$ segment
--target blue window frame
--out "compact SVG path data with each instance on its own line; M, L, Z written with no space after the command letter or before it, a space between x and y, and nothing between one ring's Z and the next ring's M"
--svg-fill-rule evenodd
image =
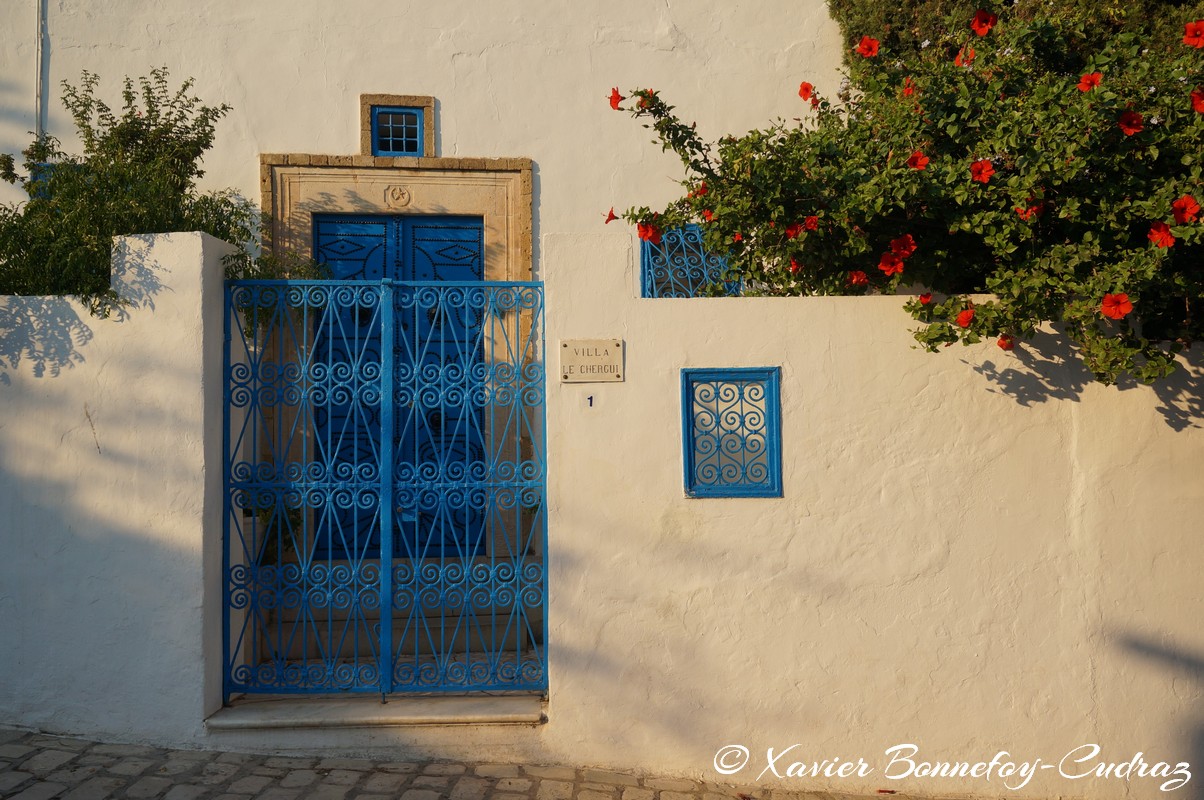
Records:
M721 283L728 263L723 256L707 251L703 244L703 235L699 226L691 224L679 229L664 231L659 246L641 239L641 296L645 298L685 298L702 296L704 291L710 286ZM726 284L727 294L737 294L739 286L735 284Z
M372 133L372 154L380 156L425 156L424 150L423 109L418 107L390 106L373 106L371 115Z
M690 497L782 497L780 398L780 368L682 369L682 401L685 489Z

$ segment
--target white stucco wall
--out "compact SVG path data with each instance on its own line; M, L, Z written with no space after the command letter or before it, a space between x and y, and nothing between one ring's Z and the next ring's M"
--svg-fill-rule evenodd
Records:
M761 779L772 787L1002 796L1153 796L1150 781L1070 781L1046 770L1018 793L994 781L885 780L886 747L911 741L924 759L980 761L1006 749L1016 760L1054 762L1080 744L1099 743L1104 761L1187 761L1204 773L1204 618L1198 537L1204 506L1201 370L1193 369L1160 390L1090 386L1074 365L1031 366L1067 356L1056 336L1009 356L989 344L930 355L914 350L896 298L654 301L637 299L632 231L600 222L606 209L667 199L679 169L630 119L605 105L610 87L655 86L710 136L797 113L800 79L834 91L839 60L835 31L820 2L581 3L311 4L127 2L120 13L51 2L50 87L86 68L115 81L165 63L177 77L194 75L202 98L236 106L221 124L205 182L257 196L259 152L356 152L358 96L362 91L435 94L441 155L531 157L535 163L536 274L548 284L548 339L620 336L627 340L627 381L613 386L549 386L551 688L548 724L537 728L420 728L206 734L201 722L215 691L212 594L203 588L215 554L203 478L220 463L202 333L219 274L214 246L185 235L157 243L152 255L167 288L123 323L97 322L62 300L45 303L43 317L74 338L50 341L48 369L36 376L30 358L0 373L0 542L0 722L89 735L195 746L420 754L478 760L520 758L718 778L711 763L720 745L745 744L754 758L732 781L751 782L765 765L765 750L800 745L786 760L867 759L874 775L829 781ZM782 366L785 497L771 500L689 500L682 493L678 370L685 366ZM32 127L34 2L27 2L0 35L0 149L13 151ZM50 130L69 132L55 99Z

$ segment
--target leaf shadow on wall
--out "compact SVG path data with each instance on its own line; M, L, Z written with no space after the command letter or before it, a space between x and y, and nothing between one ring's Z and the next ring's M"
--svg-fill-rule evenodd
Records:
M1079 401L1095 380L1080 359L1073 343L1060 331L1039 331L1033 339L1018 342L1014 351L987 358L979 364L967 362L998 391L1011 397L1021 405L1027 407L1053 400ZM1128 376L1107 391L1152 391L1158 398L1156 409L1168 426L1177 431L1204 426L1204 347L1196 346L1179 355L1177 371L1148 388Z

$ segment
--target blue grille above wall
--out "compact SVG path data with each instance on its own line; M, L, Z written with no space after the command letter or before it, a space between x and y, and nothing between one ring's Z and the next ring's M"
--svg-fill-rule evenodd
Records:
M423 145L423 109L415 107L395 107L373 106L371 115L372 135L372 154L380 156L425 156Z
M542 691L547 689L545 400L542 284L474 281L384 281L230 281L226 289L225 421L224 652L226 697L239 693ZM334 249L338 241L356 244L347 228L328 240ZM370 250L371 235L357 244Z
M641 240L641 296L647 298L686 298L702 296L710 286L723 284L727 294L738 294L738 285L724 284L722 278L727 265L725 257L704 250L702 230L696 225L689 226L664 232L659 245L654 245L646 240Z
M782 493L780 400L780 370L776 368L729 368L725 369L682 369L682 399L685 487L688 495L699 497L780 497Z

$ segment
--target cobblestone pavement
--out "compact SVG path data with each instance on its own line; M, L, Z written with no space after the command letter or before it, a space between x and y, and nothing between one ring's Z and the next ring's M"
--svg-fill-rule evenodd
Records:
M396 800L614 800L775 800L789 798L830 800L831 794L771 792L764 787L742 789L687 780L657 778L582 768L504 764L477 764L442 762L388 762L345 758L279 757L229 752L181 750L97 742L0 728L0 798L19 800L87 800L163 798L167 800Z

